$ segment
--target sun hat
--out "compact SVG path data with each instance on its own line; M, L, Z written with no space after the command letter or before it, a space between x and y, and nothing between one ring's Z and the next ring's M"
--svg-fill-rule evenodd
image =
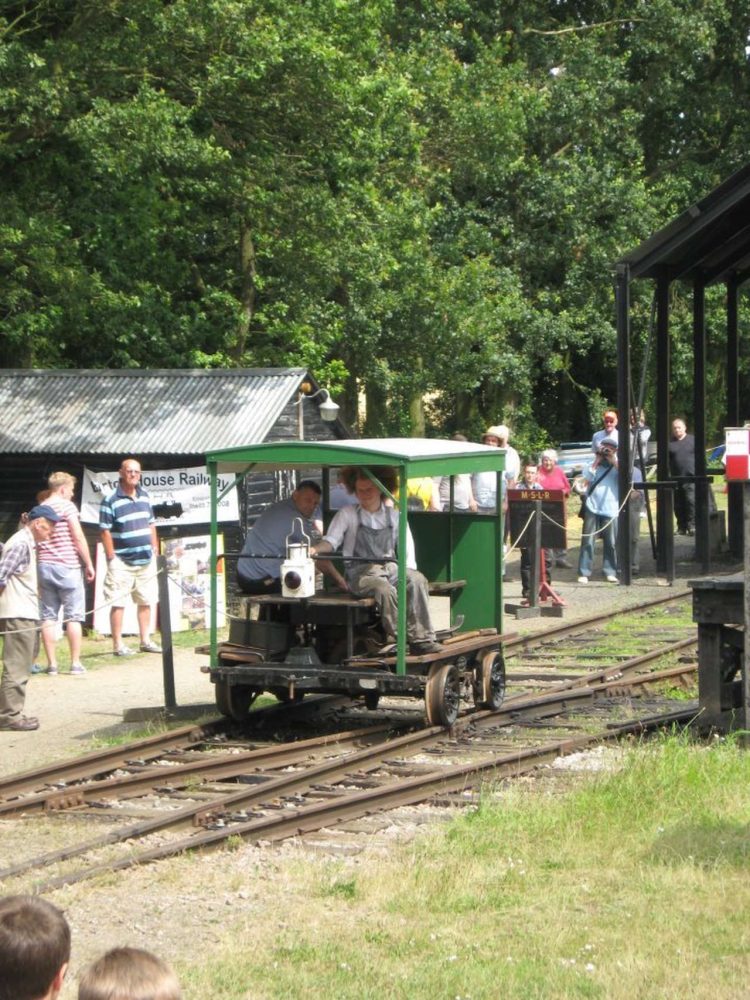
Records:
M509 433L507 426L503 425L495 425L488 428L482 436L483 441L488 437L494 437L500 440L507 440Z

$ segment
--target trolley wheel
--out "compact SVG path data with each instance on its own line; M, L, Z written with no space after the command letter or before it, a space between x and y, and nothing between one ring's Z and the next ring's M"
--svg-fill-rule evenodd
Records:
M259 694L258 690L247 685L230 685L226 680L218 680L215 684L215 694L217 707L221 714L239 722L246 721L250 712L250 707Z
M499 709L504 701L506 686L506 676L504 660L500 652L493 651L485 653L480 664L476 667L473 684L474 701L477 707L493 710Z
M368 710L375 710L378 706L380 698L380 692L376 690L367 690L364 695L364 704Z
M427 718L430 725L448 727L452 726L457 717L459 709L461 682L460 674L456 663L434 663L429 672L425 690L425 699Z

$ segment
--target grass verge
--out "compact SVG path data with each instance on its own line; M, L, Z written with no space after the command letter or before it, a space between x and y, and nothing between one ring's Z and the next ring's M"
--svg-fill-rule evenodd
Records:
M311 995L341 998L673 998L733 998L743 995L750 970L750 879L750 757L731 739L696 745L685 735L674 735L628 749L619 772L593 778L560 797L511 784L499 799L488 793L481 807L405 847L396 847L387 859L293 862L283 881L268 884L268 909L261 917L225 923L225 933L197 964L180 968L188 999L293 998Z

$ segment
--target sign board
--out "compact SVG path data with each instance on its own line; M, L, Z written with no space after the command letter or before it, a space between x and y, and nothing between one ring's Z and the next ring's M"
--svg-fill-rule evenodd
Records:
M566 530L566 515L565 496L562 490L534 490L521 488L507 490L508 510L511 542L515 544L523 532L520 543L523 548L529 544L533 527L533 520L524 533L524 528L536 509L536 502L541 500L542 518L542 546L546 548L567 549Z
M726 467L726 477L728 481L750 481L750 428L725 428L726 449L725 453Z
M210 480L204 466L161 470L144 470L141 477L141 484L148 494L152 505L178 501L182 508L182 514L177 518L157 518L156 526L169 524L192 525L210 523ZM84 467L82 486L81 521L90 524L99 524L99 509L102 498L115 490L119 481L119 472L94 472ZM218 507L218 521L239 521L237 491L234 487L220 499ZM218 476L218 492L220 496L235 481L233 476Z
M171 627L174 632L198 629L208 629L210 624L210 535L162 539L162 553L166 556ZM217 543L217 625L220 629L224 626L226 606L223 549L223 535L218 535Z

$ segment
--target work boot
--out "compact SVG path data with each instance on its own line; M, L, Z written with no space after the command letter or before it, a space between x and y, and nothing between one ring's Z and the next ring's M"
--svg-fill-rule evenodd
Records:
M414 655L424 655L434 653L438 653L443 651L443 646L439 643L433 640L427 639L413 641L409 643L409 651Z

